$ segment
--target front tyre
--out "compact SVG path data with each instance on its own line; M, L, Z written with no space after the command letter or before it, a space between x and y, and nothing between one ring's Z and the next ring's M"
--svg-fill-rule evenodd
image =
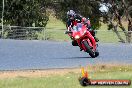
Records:
M99 54L98 50L96 50L95 55L95 57L99 56Z
M86 49L86 53L87 51L91 57L94 58L96 57L94 52L92 50L87 41L84 41L83 43Z

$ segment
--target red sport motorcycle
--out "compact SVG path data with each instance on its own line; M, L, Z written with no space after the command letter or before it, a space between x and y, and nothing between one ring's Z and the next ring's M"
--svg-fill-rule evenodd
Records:
M72 31L66 31L65 34L68 34L75 42L76 40L77 45L79 46L81 50L83 50L88 53L89 53L89 55L93 58L97 57L98 55L99 57L99 53L97 49L97 45L95 40L93 36L91 34L87 29L86 25L85 25L82 23L78 23L72 27L70 27L70 30Z

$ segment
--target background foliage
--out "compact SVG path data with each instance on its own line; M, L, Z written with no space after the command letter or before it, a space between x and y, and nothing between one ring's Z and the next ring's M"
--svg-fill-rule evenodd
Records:
M72 9L77 13L88 18L90 18L93 29L99 29L100 25L101 27L101 22L108 25L108 29L114 31L117 36L120 40L122 42L131 42L132 39L131 38L132 24L132 1L130 0L4 0L5 5L4 12L4 25L23 26L28 27L30 26L45 27L49 19L50 15L48 12L49 9L54 11L55 17L65 23L66 23L67 18L66 13L68 10ZM102 12L98 9L102 6L100 5L103 4L108 8L106 12ZM124 32L125 36L126 39L123 39L119 32L118 32L120 28L120 31ZM0 2L1 8L0 6L0 11L2 11L2 2ZM126 22L124 26L124 21ZM1 12L0 14L1 16Z

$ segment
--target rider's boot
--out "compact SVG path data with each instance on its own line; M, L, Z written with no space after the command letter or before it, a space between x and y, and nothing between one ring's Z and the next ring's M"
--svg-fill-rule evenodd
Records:
M73 46L78 46L78 44L76 40L73 40L72 43Z
M80 52L81 51L84 49L80 48Z

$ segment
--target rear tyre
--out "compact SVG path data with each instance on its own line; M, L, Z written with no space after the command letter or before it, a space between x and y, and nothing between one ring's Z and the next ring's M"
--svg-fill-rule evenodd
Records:
M95 54L92 50L90 46L89 46L87 41L84 41L83 43L86 48L86 52L90 54L89 55L93 58L95 58Z

